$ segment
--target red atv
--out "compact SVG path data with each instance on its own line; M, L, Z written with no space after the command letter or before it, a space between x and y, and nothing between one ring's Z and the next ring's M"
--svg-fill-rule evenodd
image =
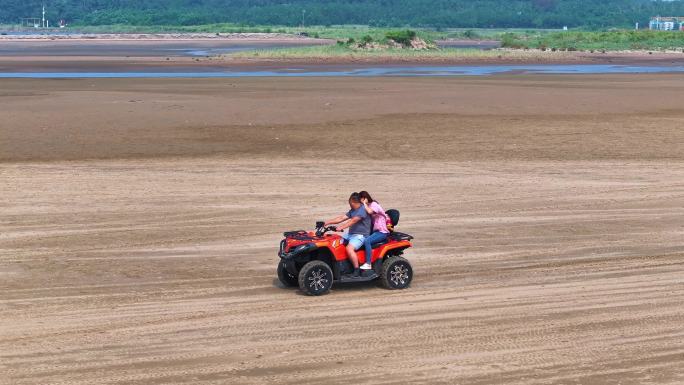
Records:
M413 277L412 268L408 260L402 257L403 251L412 246L412 236L393 230L399 220L399 212L395 210L387 210L391 223L391 233L386 241L374 244L371 260L373 269L364 271L360 277L352 277L353 268L347 257L344 240L339 234L333 234L336 230L334 226L324 227L323 222L316 222L316 231L308 232L303 230L284 232L285 239L280 242L279 256L281 260L277 269L278 278L286 286L292 287L299 286L301 290L310 295L321 295L327 293L335 282L361 282L379 279L384 287L391 289L402 289L408 287ZM360 264L365 263L366 257L363 248L357 252Z

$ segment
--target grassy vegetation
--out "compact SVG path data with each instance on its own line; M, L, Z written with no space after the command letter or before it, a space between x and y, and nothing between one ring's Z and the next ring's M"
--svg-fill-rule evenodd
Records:
M397 29L372 27L360 25L292 27L286 26L250 26L225 23L191 26L141 26L119 25L97 26L72 26L69 30L87 33L205 33L272 33L295 34L305 33L311 37L339 40L353 39L359 41L366 36L372 37L374 41L379 41L385 38L387 33ZM426 40L432 40L461 35L466 32L455 31L451 32L425 29L415 29L418 36Z
M491 36L502 40L504 48L512 48L517 50L499 50L485 51L474 49L462 49L452 48L417 50L396 48L364 49L365 43L377 42L386 43L389 38L405 46L417 34L411 30L384 31L385 37L375 38L382 31L377 29L372 36L369 32L357 39L350 38L345 41L338 40L338 44L334 46L306 47L277 50L259 50L242 52L234 56L243 58L252 57L280 59L295 58L413 58L459 59L464 58L517 58L538 59L544 56L551 58L558 56L550 56L553 52L580 51L656 50L677 50L684 49L684 32L647 31L614 31L598 32L576 31L550 32L546 31L520 32L516 33L508 32ZM524 51L531 48L548 52L542 54ZM469 33L469 38L474 38L473 33Z
M635 31L629 30L607 31L564 31L544 29L439 29L417 28L410 31L360 25L324 26L291 27L287 26L251 26L226 23L187 26L164 26L160 25L148 26L115 25L97 26L70 26L65 32L103 33L257 33L305 34L309 36L336 40L346 42L386 42L388 37L405 45L415 31L416 36L428 42L445 39L486 40L501 40L503 47L518 49L539 49L551 51L593 51L642 50L684 50L684 32L652 31L647 30ZM329 48L329 54L349 54L355 50L342 47ZM16 30L15 26L0 26L0 30L10 31ZM388 55L412 55L409 52L388 52ZM282 54L295 54L286 50ZM28 29L34 33L41 30ZM313 52L321 48L313 47Z
M385 38L386 33L398 30L394 28L371 27L366 25L350 25L310 26L302 27L257 25L253 26L230 23L218 23L187 26L159 25L138 26L121 24L92 26L84 25L71 25L63 32L102 33L254 33L277 33L292 34L305 33L312 37L340 40L352 39L359 41L366 36L372 37L374 41L379 41ZM539 35L558 30L531 29L460 28L411 28L422 40L431 41L445 39L463 39L467 40L498 39L505 33L511 33L523 35L539 34ZM20 28L16 25L0 25L0 30L6 31L21 30L40 33L40 30L29 28Z
M94 33L238 33L276 33L295 34L305 32L308 36L339 40L353 39L359 41L365 36L370 36L376 41L383 39L388 32L398 30L394 28L384 28L361 25L323 26L292 27L288 26L251 26L227 23L186 26L167 26L161 25L141 26L121 25L123 24L92 26L71 25L66 31L71 32ZM444 29L412 28L420 38L430 41L441 39L495 39L503 33L507 32L522 33L544 33L546 30L500 29ZM16 30L16 26L0 26L1 30ZM40 33L40 30L28 29L28 31Z
M591 32L579 31L570 31L541 34L537 33L526 34L506 33L501 36L503 46L510 48L530 48L546 50L566 50L571 51L580 50L584 51L599 50L611 51L626 50L667 50L684 48L684 33L676 31L657 31L643 30L637 31L623 30L621 31Z
M391 48L376 50L355 49L345 45L330 45L328 46L300 47L270 50L258 50L244 51L230 54L230 58L244 58L275 59L383 59L452 59L456 60L463 59L510 59L514 60L533 59L554 59L562 56L564 52L548 53L542 56L538 52L518 50L499 51L495 50L486 51L477 49L446 48L435 50L412 50L397 48Z

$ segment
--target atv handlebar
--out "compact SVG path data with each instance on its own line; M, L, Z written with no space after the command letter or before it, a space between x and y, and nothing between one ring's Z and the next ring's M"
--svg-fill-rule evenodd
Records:
M316 228L316 234L317 236L321 236L323 235L327 232L332 231L332 232L336 232L338 231L336 226L321 226Z

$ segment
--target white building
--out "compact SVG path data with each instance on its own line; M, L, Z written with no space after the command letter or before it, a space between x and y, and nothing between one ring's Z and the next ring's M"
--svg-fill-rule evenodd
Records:
M656 17L652 17L649 23L649 29L654 30L668 31L679 30L684 31L684 17L662 17L658 16Z

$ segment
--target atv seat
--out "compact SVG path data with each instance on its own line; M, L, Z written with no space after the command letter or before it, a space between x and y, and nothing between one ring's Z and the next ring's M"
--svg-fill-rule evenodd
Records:
M375 243L374 243L371 245L372 249L378 248L379 247L388 243L388 239L385 239L385 240Z
M389 241L389 239L385 239L385 240L375 243L371 244L371 248L374 249L375 249L388 243ZM349 241L345 240L341 243L344 245L347 245Z

